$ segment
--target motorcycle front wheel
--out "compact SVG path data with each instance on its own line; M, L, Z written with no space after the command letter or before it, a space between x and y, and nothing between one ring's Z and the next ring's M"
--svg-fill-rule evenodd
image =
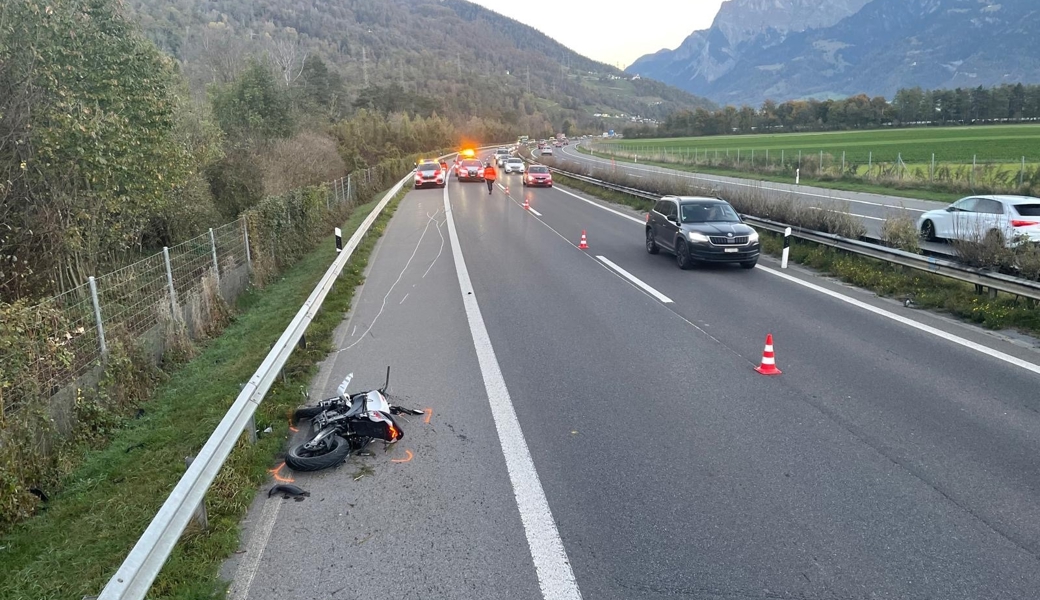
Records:
M297 471L316 471L336 466L345 460L351 449L350 445L347 440L339 436L330 436L323 441L319 447L311 449L306 447L308 442L295 446L288 451L285 460L286 465Z

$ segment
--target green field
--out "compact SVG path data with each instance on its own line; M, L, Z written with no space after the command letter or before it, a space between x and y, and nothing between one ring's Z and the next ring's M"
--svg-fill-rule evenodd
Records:
M733 160L739 151L742 161L751 161L753 151L755 161L764 163L768 152L769 163L779 163L782 154L787 164L797 161L799 151L804 155L817 155L822 152L839 162L844 151L847 163L893 163L901 157L905 164L930 164L934 155L936 163L971 165L974 158L980 164L1019 165L1024 156L1027 165L1040 163L1040 125L1008 125L936 128L932 127L843 132L761 134L600 142L595 147L607 150L615 146L619 152L637 153L665 153L687 157L692 163L695 154L704 161L727 155Z

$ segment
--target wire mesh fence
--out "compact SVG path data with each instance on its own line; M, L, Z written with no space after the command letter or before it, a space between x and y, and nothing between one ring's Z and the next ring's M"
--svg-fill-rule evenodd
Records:
M208 278L215 275L218 284L225 275L236 274L235 281L248 282L256 267L255 258L278 269L303 249L300 239L319 230L330 217L355 206L371 192L388 187L402 175L403 164L380 165L325 184L269 198L241 218L211 230L33 306L0 305L4 329L16 332L0 360L0 426L23 406L49 398L100 365L106 349L105 332L140 337L170 319L183 318L183 305L207 292ZM228 302L243 286L218 286ZM251 218L259 214L262 227L251 226Z

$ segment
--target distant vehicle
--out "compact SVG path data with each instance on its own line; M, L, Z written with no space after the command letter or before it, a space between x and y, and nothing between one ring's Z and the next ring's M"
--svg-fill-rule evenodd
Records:
M553 155L553 147L548 145L547 144L544 148L540 149L541 156L542 155Z
M532 165L527 171L523 181L523 186L544 186L553 187L552 175L548 167L541 165Z
M483 164L478 159L465 159L460 164L457 175L458 181L483 181Z
M511 155L510 149L505 147L501 147L495 150L494 157L494 161L498 167L503 167L507 158Z
M559 148L563 146L563 142L558 141L554 143L554 147L555 147Z
M1011 248L1025 242L1040 242L1040 198L1024 196L993 195L965 197L944 209L927 211L918 218L918 229L923 237L930 241L943 239L998 243Z
M416 171L414 177L414 187L418 189L428 185L440 187L444 187L447 173L436 160L422 160L416 164Z
M744 222L734 208L727 201L713 198L665 196L661 198L647 215L645 231L646 251L651 254L658 254L662 248L675 254L677 265L684 270L691 269L697 261L712 262L736 262L746 269L755 268L760 254L759 234Z
M518 173L523 174L525 171L525 164L522 159L515 157L511 157L506 160L503 168L505 174Z

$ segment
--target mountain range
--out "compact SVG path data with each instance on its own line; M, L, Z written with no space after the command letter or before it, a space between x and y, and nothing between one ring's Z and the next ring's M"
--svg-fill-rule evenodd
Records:
M201 90L209 84L230 81L248 56L267 55L280 67L287 82L298 75L306 56L319 56L342 81L347 105L357 99L365 88L398 89L420 100L424 109L458 121L476 117L494 117L539 129L536 124L550 122L558 128L565 119L590 128L606 124L596 114L662 119L675 110L714 106L711 102L658 81L628 76L621 70L581 56L529 26L463 0L126 0L130 13L155 43L179 60L194 89Z
M1040 3L1036 0L730 0L724 2L710 29L693 32L679 47L640 57L625 71L656 79L724 104L761 104L764 100L817 99L846 97L859 94L892 98L898 88L922 87L927 89L990 86L1006 83L1040 83L1040 44L1035 43L1035 33L1040 27Z

